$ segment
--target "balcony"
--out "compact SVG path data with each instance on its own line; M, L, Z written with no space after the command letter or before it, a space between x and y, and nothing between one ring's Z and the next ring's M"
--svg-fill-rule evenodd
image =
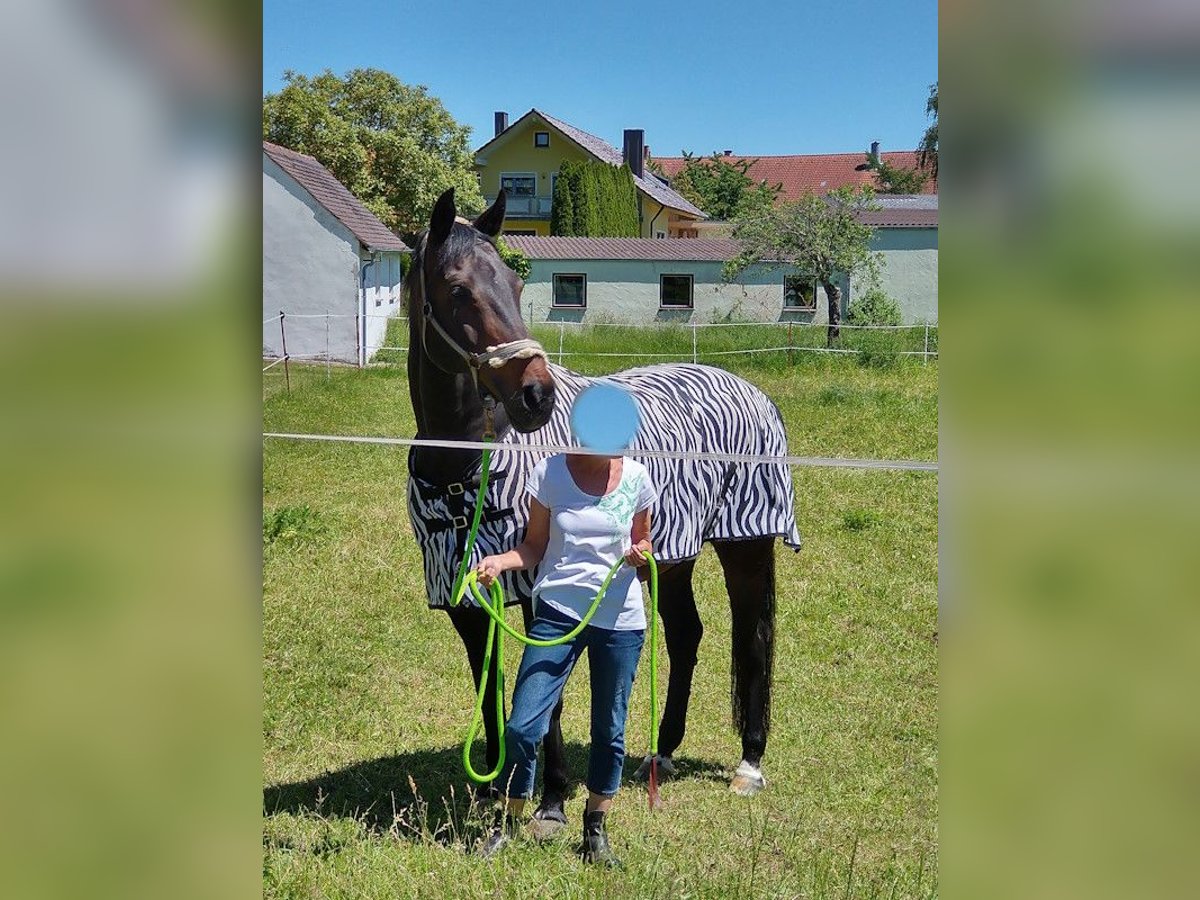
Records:
M552 197L518 196L509 195L506 204L506 218L526 218L547 219L551 216ZM485 197L486 203L490 206L496 196Z

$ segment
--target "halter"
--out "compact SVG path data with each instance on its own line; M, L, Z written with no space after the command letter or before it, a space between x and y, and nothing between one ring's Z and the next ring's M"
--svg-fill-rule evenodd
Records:
M414 264L417 268L416 286L422 310L421 335L422 350L429 356L427 345L427 326L431 324L436 332L448 347L465 362L484 407L488 422L485 431L492 432L491 419L495 400L480 389L480 372L485 366L492 369L499 369L512 359L549 358L540 343L531 339L520 339L489 346L481 353L474 353L461 346L436 319L425 289L423 263L427 239L422 240L414 253Z

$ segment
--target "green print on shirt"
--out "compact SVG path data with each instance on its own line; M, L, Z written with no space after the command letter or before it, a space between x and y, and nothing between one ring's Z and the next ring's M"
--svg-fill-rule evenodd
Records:
M614 524L614 537L619 536L624 527L630 523L635 510L642 477L640 473L636 479L622 479L621 483L609 494L603 497L596 507L606 513Z

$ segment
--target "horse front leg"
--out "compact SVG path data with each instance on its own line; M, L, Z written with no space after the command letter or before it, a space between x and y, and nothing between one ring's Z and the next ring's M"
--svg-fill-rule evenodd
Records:
M564 807L569 779L561 723L563 705L561 697L552 712L548 731L542 742L543 752L543 791L541 800L534 814L530 831L537 840L546 840L552 838L568 824ZM523 621L527 635L534 619L531 602L522 603Z
M477 693L483 674L483 665L489 622L487 614L481 609L463 606L447 609L448 614L466 649L472 673L474 689ZM485 734L485 771L495 770L499 757L500 746L499 735L500 727L496 715L496 705L489 698L493 698L497 687L497 675L500 664L499 656L494 653L489 669L483 711ZM495 793L494 785L485 790L489 796Z
M770 724L770 697L773 666L775 603L774 538L713 543L723 568L730 601L732 628L731 700L734 723L742 737L742 760L731 782L731 791L744 796L754 795L767 785L761 770L761 761L765 751Z

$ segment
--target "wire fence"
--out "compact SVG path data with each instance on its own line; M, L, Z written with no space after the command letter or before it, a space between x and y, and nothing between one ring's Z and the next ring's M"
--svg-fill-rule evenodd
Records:
M804 354L829 354L874 359L911 358L927 363L938 358L938 326L934 324L898 325L869 325L841 324L840 346L828 346L828 324L797 321L751 322L657 322L644 324L558 320L533 324L530 334L544 345L550 359L558 363L613 360L691 361L769 358L791 365ZM405 342L408 317L383 314L281 313L264 319L263 374L282 364L286 390L291 391L291 362L324 363L325 377L331 379L334 366L386 366L402 364L409 349ZM335 348L331 334L335 320L355 320L355 344ZM289 321L324 320L323 350L312 351L321 344L320 324L292 325L293 347L301 337L308 352L288 352ZM373 319L388 320L382 344L368 348L369 321ZM279 323L278 353L268 351L267 345L272 323Z

